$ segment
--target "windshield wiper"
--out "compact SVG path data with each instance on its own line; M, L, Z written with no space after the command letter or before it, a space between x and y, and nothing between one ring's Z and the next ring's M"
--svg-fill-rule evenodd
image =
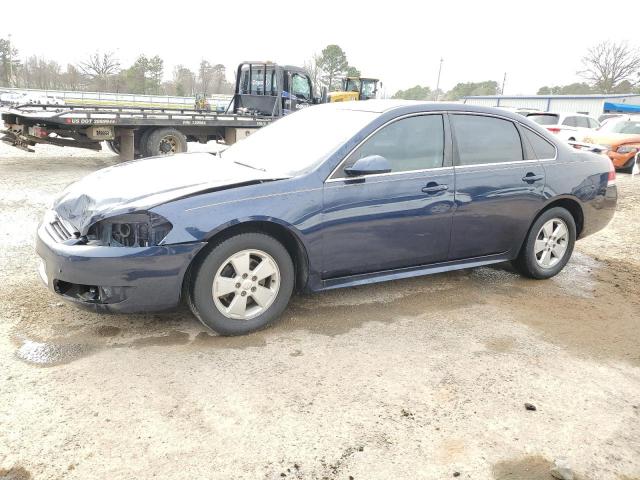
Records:
M246 164L240 162L234 161L234 163L241 165L246 167L264 172L266 172L266 169L260 168Z

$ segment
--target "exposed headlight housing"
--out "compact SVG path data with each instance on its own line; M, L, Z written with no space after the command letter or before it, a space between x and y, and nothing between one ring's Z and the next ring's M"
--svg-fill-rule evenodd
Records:
M116 216L99 221L90 227L87 236L88 243L106 246L123 247L145 247L159 245L172 229L172 225L166 218L151 212L139 212Z
M635 147L627 145L624 145L617 148L617 153L625 154L630 153L635 153L638 149Z

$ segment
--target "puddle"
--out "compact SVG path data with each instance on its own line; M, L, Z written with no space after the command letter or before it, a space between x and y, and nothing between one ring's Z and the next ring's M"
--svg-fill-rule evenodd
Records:
M101 326L96 329L96 334L100 337L114 337L120 334L122 330L121 328L115 326L103 325L105 326Z
M500 337L492 338L486 341L485 344L486 349L498 353L507 353L512 351L516 343L514 337Z
M196 336L191 344L194 347L204 347L228 349L237 349L241 350L252 347L262 347L267 345L265 334L264 332L255 332L248 335L229 337L220 336L206 332L199 332Z
M0 480L27 480L31 479L31 474L27 470L22 467L12 467L10 470L0 469Z
M169 346L184 345L190 342L189 333L174 330L165 335L144 337L135 339L124 346L130 346L134 348L143 348L153 346Z
M93 352L94 348L91 345L70 343L66 344L60 344L40 342L25 340L16 352L16 356L21 360L27 363L42 366L53 366L65 364L86 356Z
M493 466L493 473L495 480L553 480L553 476L551 475L550 471L553 466L548 460L540 456L530 456L518 459L508 460L497 463Z

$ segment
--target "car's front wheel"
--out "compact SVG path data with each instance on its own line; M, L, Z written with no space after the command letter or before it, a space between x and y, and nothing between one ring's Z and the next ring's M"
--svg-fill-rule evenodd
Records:
M195 266L191 276L189 291L189 305L195 316L206 326L223 335L239 335L263 328L277 319L285 309L293 291L295 276L295 269L291 258L284 246L273 237L260 233L245 233L228 238L211 249L207 255Z
M545 279L554 276L560 272L570 259L576 239L576 227L574 219L569 211L561 207L554 207L542 213L533 224L518 257L513 263L516 269L525 276L536 279Z

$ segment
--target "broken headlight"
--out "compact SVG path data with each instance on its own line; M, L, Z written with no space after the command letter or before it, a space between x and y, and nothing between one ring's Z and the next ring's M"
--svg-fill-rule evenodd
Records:
M121 215L105 219L98 222L91 227L87 235L87 240L91 243L95 242L100 245L120 247L145 247L157 245L166 237L172 228L171 223L162 216L149 212L141 212Z

